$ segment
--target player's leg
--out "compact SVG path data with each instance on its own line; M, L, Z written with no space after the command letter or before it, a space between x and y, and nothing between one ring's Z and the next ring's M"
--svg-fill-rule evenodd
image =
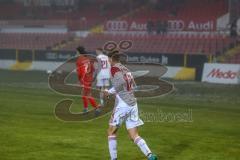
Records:
M100 106L96 101L90 94L88 98L88 99L90 103L94 109L98 109Z
M108 136L109 150L111 158L111 160L116 160L117 158L117 133L118 129L121 125L123 122L123 118L121 118L121 115L124 115L126 111L124 108L117 108L117 105L116 105L111 116L109 123Z
M88 112L88 101L87 94L85 93L87 93L86 89L87 91L86 86L83 86L82 91L82 95L83 107L84 107L83 111L84 113Z
M98 109L100 107L97 103L95 99L91 96L91 84L86 84L84 88L85 90L84 91L84 95L86 95L88 100L94 109Z
M90 85L86 83L87 84L84 84L82 92L83 97L82 98L84 106L83 112L85 113L88 112L88 102L90 102L90 103L95 110L96 115L98 115L100 112L99 106L95 100L91 95L91 85Z
M109 125L108 132L108 141L109 151L111 159L112 160L117 160L117 130L118 128L114 126Z
M95 110L95 115L98 116L99 115L101 111L101 107L91 95L89 98L88 96L88 99L92 106Z
M109 78L105 78L104 81L102 89L103 91L107 89L109 89L110 85L110 79ZM103 103L104 104L104 95L102 91ZM103 105L103 106L104 106L105 105Z
M141 119L139 117L138 113L138 109L137 105L135 106L133 106L129 115L130 115L126 121L126 125L128 132L129 136L133 141L140 149L145 156L150 160L157 160L157 159L156 155L152 154L152 153L147 144L145 140L139 136L138 131L138 127L142 125L143 125L143 123Z
M130 137L134 142L140 149L145 156L150 160L157 160L157 159L156 155L153 154L149 148L146 142L143 138L139 136L138 132L137 127L129 129L128 128L128 132Z
M101 107L102 106L104 106L104 93L103 95L104 87L102 85L100 88L99 86L100 92L100 96L99 94L100 100Z
M101 112L101 106L99 104L98 105L96 101L93 97L89 96L91 97L88 97L88 99L92 106L95 110L95 116L99 116Z
M102 92L103 91L102 86L102 77L101 79L100 75L98 75L97 80L96 87L97 85L97 87L100 91L99 97L100 99L100 105L103 106L103 97L104 99L103 95L104 96Z
M101 77L97 79L97 87L99 87L100 91L101 91L99 96L100 100L100 105L103 106L104 106L104 96L103 92L105 89L105 79Z

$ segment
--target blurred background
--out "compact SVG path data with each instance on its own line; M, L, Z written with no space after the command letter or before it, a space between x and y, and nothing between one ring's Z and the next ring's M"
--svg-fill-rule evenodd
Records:
M94 54L96 48L101 47L108 41L133 40L133 47L127 53L131 62L137 62L160 63L168 66L168 73L164 76L168 78L187 80L202 80L202 76L204 67L204 63L217 63L240 64L240 48L239 44L240 24L240 0L128 0L24 0L0 0L0 69L21 70L36 70L49 71L53 70L60 64L75 55L75 48L80 45L85 46L90 53ZM220 75L227 72L220 70L212 76Z
M55 160L85 159L98 160L109 159L106 134L110 114L87 123L67 123L56 119L54 112L55 104L64 99L69 98L75 100L70 110L74 113L81 113L83 108L81 97L57 94L49 88L48 81L49 74L66 61L76 55L75 48L80 45L84 46L89 53L95 54L95 49L103 46L107 41L114 41L118 43L123 40L129 40L133 42L133 47L126 51L129 62L158 63L165 65L168 70L162 78L173 83L175 87L173 92L167 95L150 99L138 99L139 113L145 124L140 130L154 152L163 160L239 160L240 154L240 84L240 0L0 0L0 141L0 160L44 160L48 159ZM138 160L145 158L126 135L126 131L122 128L119 132L119 159ZM73 73L68 82L78 84L77 76ZM151 78L148 77L147 85L151 85ZM157 70L151 76L159 76Z

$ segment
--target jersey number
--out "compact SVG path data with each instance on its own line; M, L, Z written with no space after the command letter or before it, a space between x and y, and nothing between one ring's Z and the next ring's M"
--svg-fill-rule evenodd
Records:
M89 66L91 66L90 62L86 62L88 63L84 63L84 67L85 73L90 73L91 71L91 67Z
M133 78L131 74L132 73L126 73L124 76L124 80L126 81L127 87L127 91L131 91L133 88Z
M101 65L102 69L104 69L108 68L108 64L107 60L101 60Z

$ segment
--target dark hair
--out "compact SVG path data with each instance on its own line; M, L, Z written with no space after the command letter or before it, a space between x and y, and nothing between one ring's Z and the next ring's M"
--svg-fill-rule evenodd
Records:
M112 58L113 55L119 54L119 51L118 50L114 50L112 52L111 50L108 54L108 57Z
M86 52L84 47L82 46L80 46L75 49L81 54L87 54L87 52Z
M103 52L103 49L101 48L97 48L95 49Z
M116 62L120 62L121 58L121 55L120 54L116 54L111 57L112 61Z
M128 56L124 53L117 51L119 50L116 50L112 51L108 53L108 57L112 59L112 61L119 62L123 64L126 64L128 60Z

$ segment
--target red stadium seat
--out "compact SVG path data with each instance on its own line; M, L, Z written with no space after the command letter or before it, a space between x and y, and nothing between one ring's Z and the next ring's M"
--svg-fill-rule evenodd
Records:
M66 40L72 36L69 34L51 33L0 33L0 48L5 48L24 49L46 49L46 47L50 47L56 44L56 43L60 43L61 41Z
M108 41L114 41L118 43L122 40L128 39L133 41L133 47L128 52L145 53L164 53L187 54L210 54L214 55L217 51L221 51L230 44L226 44L222 43L228 37L223 37L219 38L219 36L209 36L189 35L185 36L173 35L147 35L143 36L135 35L137 36L131 35L115 35L107 34L109 35L103 34L91 34L85 38L80 39L81 45L85 45L90 51L94 51L95 49L104 45ZM76 47L79 43L75 43L65 47L64 49L71 50ZM223 45L217 45L221 43Z

